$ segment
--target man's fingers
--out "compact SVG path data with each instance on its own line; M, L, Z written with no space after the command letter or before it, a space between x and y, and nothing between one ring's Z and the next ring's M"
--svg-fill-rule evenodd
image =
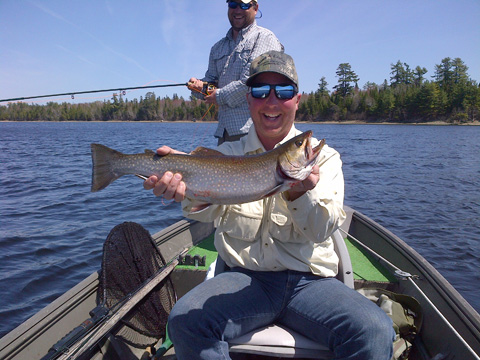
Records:
M157 149L156 152L157 154L162 156L170 154L185 154L184 152L178 151L169 147L165 145Z
M184 182L182 181L181 180L178 186L175 195L175 201L180 202L184 200L185 198L186 186Z
M178 173L170 177L169 175L169 180L170 180L167 186L163 195L165 199L170 200L174 198L176 194L177 190L177 188L181 182L182 176Z
M164 195L165 192L170 182L173 177L173 173L167 171L159 180L155 185L154 189L153 187L153 192L155 196L159 196Z
M158 180L157 176L153 175L143 182L144 189L149 190L153 189Z

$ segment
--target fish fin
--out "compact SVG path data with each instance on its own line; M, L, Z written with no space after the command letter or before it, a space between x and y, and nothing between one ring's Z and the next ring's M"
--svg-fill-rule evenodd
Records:
M156 153L156 152L150 149L146 149L143 151L147 154L150 154L155 155Z
M287 188L288 190L288 186L285 186L285 183L282 183L273 188L269 193L265 194L262 198L266 198L274 195L278 193L286 190Z
M210 156L225 156L224 154L216 150L204 147L197 147L197 148L193 150L190 154L191 155Z
M95 192L103 189L121 176L115 174L112 170L110 163L113 158L124 155L122 153L112 149L100 144L91 144L92 162L92 180L91 191Z
M147 180L149 178L147 176L139 174L135 174L135 176L136 176L143 180Z
M193 201L191 209L189 213L192 214L194 214L201 211L205 209L211 205L212 204L208 203L197 201Z

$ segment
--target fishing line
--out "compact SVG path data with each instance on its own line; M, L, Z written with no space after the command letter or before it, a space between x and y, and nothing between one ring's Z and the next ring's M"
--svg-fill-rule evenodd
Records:
M193 151L193 147L195 143L195 139L197 136L197 131L200 125L198 123L195 127L195 129L192 138L192 142L190 147ZM209 112L210 110L214 105L212 102L204 114L199 121L202 122L205 118ZM192 91L194 91L206 96L208 95L208 93L204 93L203 91L193 88L188 88ZM208 129L207 127L201 137L203 138L205 135ZM212 117L214 117L216 113L216 110L215 112Z
M166 200L163 196L162 194L161 202L163 206L167 206L175 202L175 200L173 198L171 199L167 202L165 202Z

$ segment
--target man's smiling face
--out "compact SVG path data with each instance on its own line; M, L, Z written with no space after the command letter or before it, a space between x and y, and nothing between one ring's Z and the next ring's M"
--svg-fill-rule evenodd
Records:
M247 95L247 100L257 135L264 146L266 150L270 150L288 134L294 122L296 113L301 95L297 94L291 99L278 99L272 89L269 96L263 99L254 98L249 92ZM266 72L256 76L252 85L257 84L272 84L270 85L291 83L291 80L281 74L270 72Z
M258 4L254 3L250 8L246 10L242 10L239 6L235 9L228 8L228 18L232 27L234 31L239 31L253 23L258 10Z

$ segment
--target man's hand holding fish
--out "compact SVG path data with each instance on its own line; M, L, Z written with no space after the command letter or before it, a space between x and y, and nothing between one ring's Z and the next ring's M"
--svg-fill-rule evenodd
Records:
M185 200L185 195L186 185L182 180L182 176L179 172L174 174L168 170L160 179L154 175L148 178L144 183L144 188L147 190L153 189L153 193L157 196L163 196L167 200L173 199L178 202ZM158 148L156 152L159 156L162 156L170 154L185 154L175 150L167 146L163 146Z

